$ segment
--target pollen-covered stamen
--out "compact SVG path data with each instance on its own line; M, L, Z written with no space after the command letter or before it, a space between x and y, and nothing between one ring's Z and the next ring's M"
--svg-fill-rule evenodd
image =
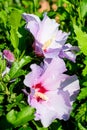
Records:
M43 100L47 101L48 99L48 97L44 94L39 92L35 92L35 96L39 102L39 100Z
M46 51L46 50L51 44L55 39L56 35L55 35L53 36L52 37L52 38L45 42L43 46L42 45L42 50L45 51Z
M44 94L49 90L47 90L43 87L41 83L39 83L34 86L32 87L35 89L35 93L34 96L37 100L38 101L44 100L48 100L48 97Z
M46 41L42 48L42 50L46 50L50 45L52 41L51 39L47 41Z

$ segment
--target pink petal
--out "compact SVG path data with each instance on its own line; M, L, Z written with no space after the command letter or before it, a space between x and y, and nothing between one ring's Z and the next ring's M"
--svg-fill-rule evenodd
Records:
M40 66L36 65L37 64L33 64L29 67L32 69L32 72L31 72L25 76L24 83L26 86L31 87L35 84L37 84L35 83L39 80L38 79L42 73L43 71Z

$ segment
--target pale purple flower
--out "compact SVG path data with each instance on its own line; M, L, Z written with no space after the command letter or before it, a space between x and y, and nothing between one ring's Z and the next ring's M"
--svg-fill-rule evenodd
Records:
M65 120L65 121L69 119L70 113L72 109L72 105L74 101L79 90L79 82L76 75L72 76L69 76L63 73L68 69L66 69L65 64L63 60L59 58L53 58L52 61L46 61L45 59L45 66L44 68L44 64L40 66L33 64L30 66L32 71L28 74L25 77L24 84L28 87L30 88L30 93L29 93L24 90L28 96L28 103L33 107L36 109L35 118L35 120L40 120L44 127L48 127L52 122L52 121L56 119Z
M41 21L38 16L31 14L29 14L23 13L23 17L26 21L27 22L26 29L30 31L33 35L35 39L34 44L33 42L33 47L36 54L40 56L43 56L47 58L51 58L59 56L65 58L67 58L73 61L74 63L75 61L76 56L75 55L72 51L77 50L75 47L71 51L71 46L66 45L65 44L69 34L71 33L62 32L62 30L59 30L59 25L54 19L50 19L45 13L43 20ZM66 48L65 50L66 46L68 47L66 51Z

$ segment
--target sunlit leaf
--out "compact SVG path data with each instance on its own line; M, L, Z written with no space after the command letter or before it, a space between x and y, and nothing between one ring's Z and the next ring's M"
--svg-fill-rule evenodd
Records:
M80 93L78 97L78 100L81 100L87 98L87 87L83 87L85 88L82 88Z
M84 55L87 55L87 33L82 31L81 28L75 25L74 26L74 31L76 35L76 39L78 42L78 44L80 48Z
M20 126L26 123L34 118L34 111L36 111L32 108L28 106L24 108L23 107L22 111L18 112L14 110L11 110L6 116L7 119L9 123L10 123L15 126L15 127Z
M31 58L28 56L23 57L19 62L14 62L13 65L10 70L9 75L11 79L16 78L14 77L19 77L20 75L24 75L25 72L21 70L21 68L30 62L31 62Z
M87 0L82 0L80 4L80 14L82 17L83 18L87 13Z

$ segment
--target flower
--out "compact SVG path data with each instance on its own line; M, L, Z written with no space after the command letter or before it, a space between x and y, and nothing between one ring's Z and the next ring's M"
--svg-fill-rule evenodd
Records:
M15 59L13 53L9 50L4 50L3 53L4 58L9 62L14 62Z
M54 58L50 61L45 60L45 62L43 65L39 66L35 64L32 64L31 67L31 72L25 76L24 83L26 86L30 88L30 93L27 92L28 98L28 102L32 107L36 108L35 119L36 120L40 120L44 127L48 127L52 122L54 119L67 120L69 119L70 113L72 109L72 105L75 100L77 93L78 95L79 87L79 82L76 75L70 76L69 76L63 73L68 69L66 69L65 64L63 60L59 58ZM25 89L24 92L26 92ZM44 66L45 64L45 68Z
M0 52L0 54L5 60L6 58L6 67L2 74L2 78L5 74L9 73L11 67L13 62L14 62L15 58L13 54L10 50L3 50L3 52Z
M71 50L72 45L68 46L69 45L65 44L68 37L70 33L62 32L62 30L59 30L59 25L54 19L50 19L45 13L44 16L44 17L42 21L40 20L38 16L31 14L29 14L23 13L23 17L26 21L27 23L25 27L25 28L31 32L35 39L34 44L33 42L33 47L36 54L40 56L44 56L46 58L51 58L55 57L60 56L60 53L63 52L61 56L64 58L67 58L73 61L74 63L75 61L76 56L75 55L72 51L77 50L76 48L75 50L75 47ZM67 45L68 47L68 48L66 51L65 48ZM71 53L68 53L69 52Z

